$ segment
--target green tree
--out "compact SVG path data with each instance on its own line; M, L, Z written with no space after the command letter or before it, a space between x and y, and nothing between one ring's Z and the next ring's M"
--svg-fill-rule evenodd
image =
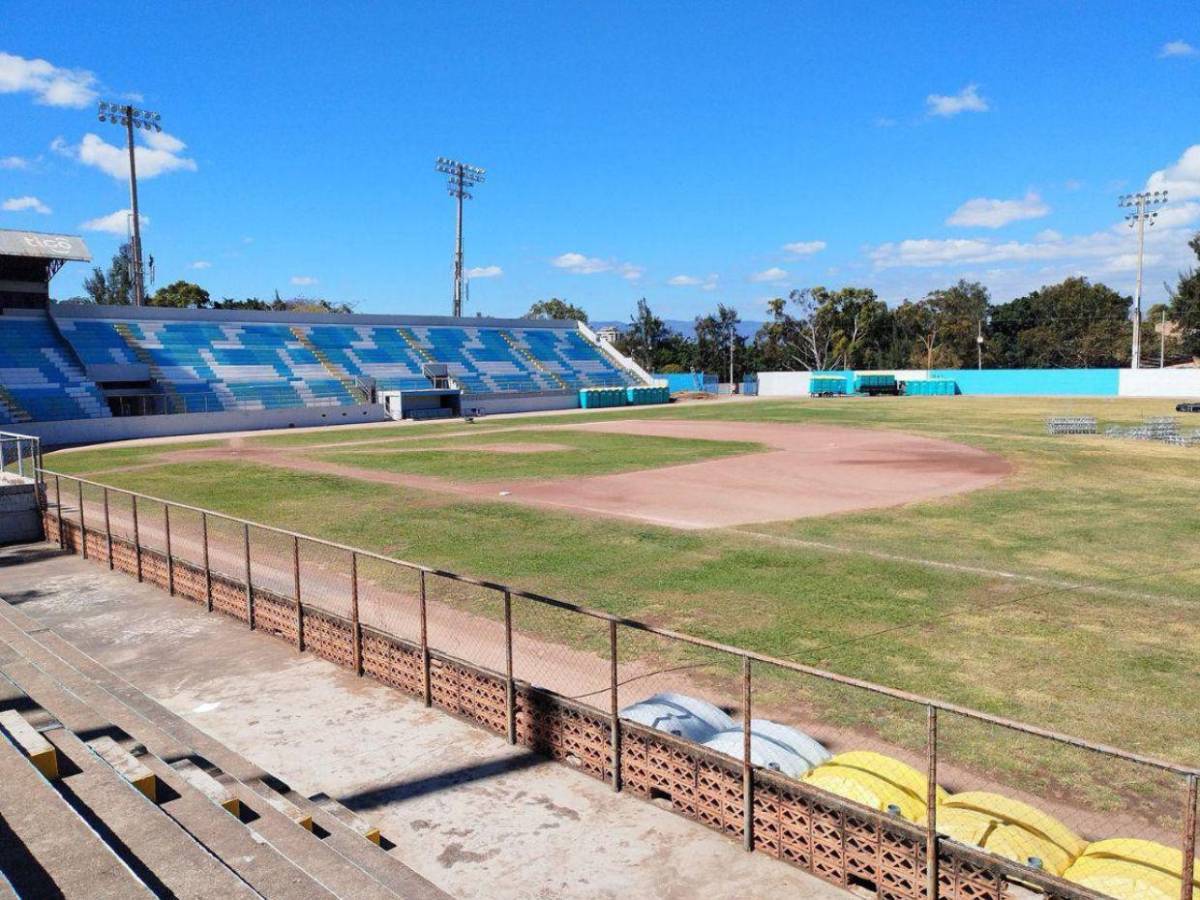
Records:
M152 306L182 308L207 308L210 302L210 296L208 292L195 283L180 280L157 290L146 302Z
M656 357L657 352L668 336L669 331L661 319L653 314L644 296L638 302L636 311L631 318L630 325L619 337L616 346L623 353L630 356L645 369L651 372L658 361Z
M88 299L93 303L101 305L129 305L133 303L132 257L130 243L123 243L113 257L107 272L99 267L94 267L91 274L85 278L83 286Z
M581 308L570 303L564 299L551 298L533 303L526 315L527 318L564 320L571 320L585 323L589 322L587 313Z
M990 301L988 289L982 283L961 280L948 289L931 292L927 297L935 322L937 337L935 352L938 367L955 368L972 366L976 363L978 351L976 337L981 334L990 310Z
M703 372L717 374L721 381L732 380L745 369L745 340L738 332L740 317L736 310L719 303L716 313L695 319L696 348L696 367Z
M1129 316L1132 300L1101 283L1092 283L1082 277L1073 277L992 308L989 340L1002 365L1015 368L1094 367L1115 367L1128 364L1132 326Z
M1180 273L1177 285L1170 293L1170 317L1175 322L1182 352L1193 358L1200 358L1200 269L1194 267ZM1189 242L1189 246L1200 261L1200 231Z

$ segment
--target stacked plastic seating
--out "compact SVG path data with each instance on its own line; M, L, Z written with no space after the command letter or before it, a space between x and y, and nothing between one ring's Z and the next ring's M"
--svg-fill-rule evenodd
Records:
M109 417L111 413L100 391L85 375L70 347L64 343L50 320L43 314L9 314L0 315L0 424L13 424L27 422Z

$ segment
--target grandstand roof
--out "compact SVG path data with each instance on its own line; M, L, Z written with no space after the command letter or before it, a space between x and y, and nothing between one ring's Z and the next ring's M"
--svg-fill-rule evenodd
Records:
M83 240L79 236L0 229L0 256L11 256L55 260L91 261L91 254Z
M83 319L236 322L386 326L455 326L469 328L528 328L577 329L578 323L571 320L431 316L262 311L258 310L186 309L161 307L103 306L70 303L52 305L51 312L54 317Z

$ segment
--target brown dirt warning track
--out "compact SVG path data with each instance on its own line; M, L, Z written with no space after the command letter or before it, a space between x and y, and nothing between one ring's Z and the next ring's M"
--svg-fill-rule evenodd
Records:
M384 471L318 460L306 455L311 448L260 448L240 442L224 447L168 453L161 461L190 461L233 458L291 469L585 513L619 517L684 529L703 529L818 516L893 506L975 490L996 483L1010 473L1012 467L1000 456L951 442L892 431L831 426L760 423L626 420L551 426L539 430L587 430L671 438L757 442L767 451L688 464L599 476L467 483L443 478ZM497 443L496 452L514 452L518 447ZM388 441L393 451L404 441Z

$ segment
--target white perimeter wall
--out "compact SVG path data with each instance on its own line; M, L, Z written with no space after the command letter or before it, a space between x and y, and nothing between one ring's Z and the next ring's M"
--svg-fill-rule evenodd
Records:
M250 430L389 421L381 404L335 407L314 407L267 410L241 410L221 412L119 417L21 424L22 433L40 437L45 445L52 446L87 444L150 437L215 433Z
M1119 375L1119 396L1137 397L1200 398L1200 369L1140 369L1136 370L1120 370Z
M565 393L535 394L519 397L507 397L502 394L464 396L462 400L462 415L471 415L476 409L480 415L488 415L579 408L578 392Z
M759 392L758 397L777 396L809 396L810 372L758 372Z

